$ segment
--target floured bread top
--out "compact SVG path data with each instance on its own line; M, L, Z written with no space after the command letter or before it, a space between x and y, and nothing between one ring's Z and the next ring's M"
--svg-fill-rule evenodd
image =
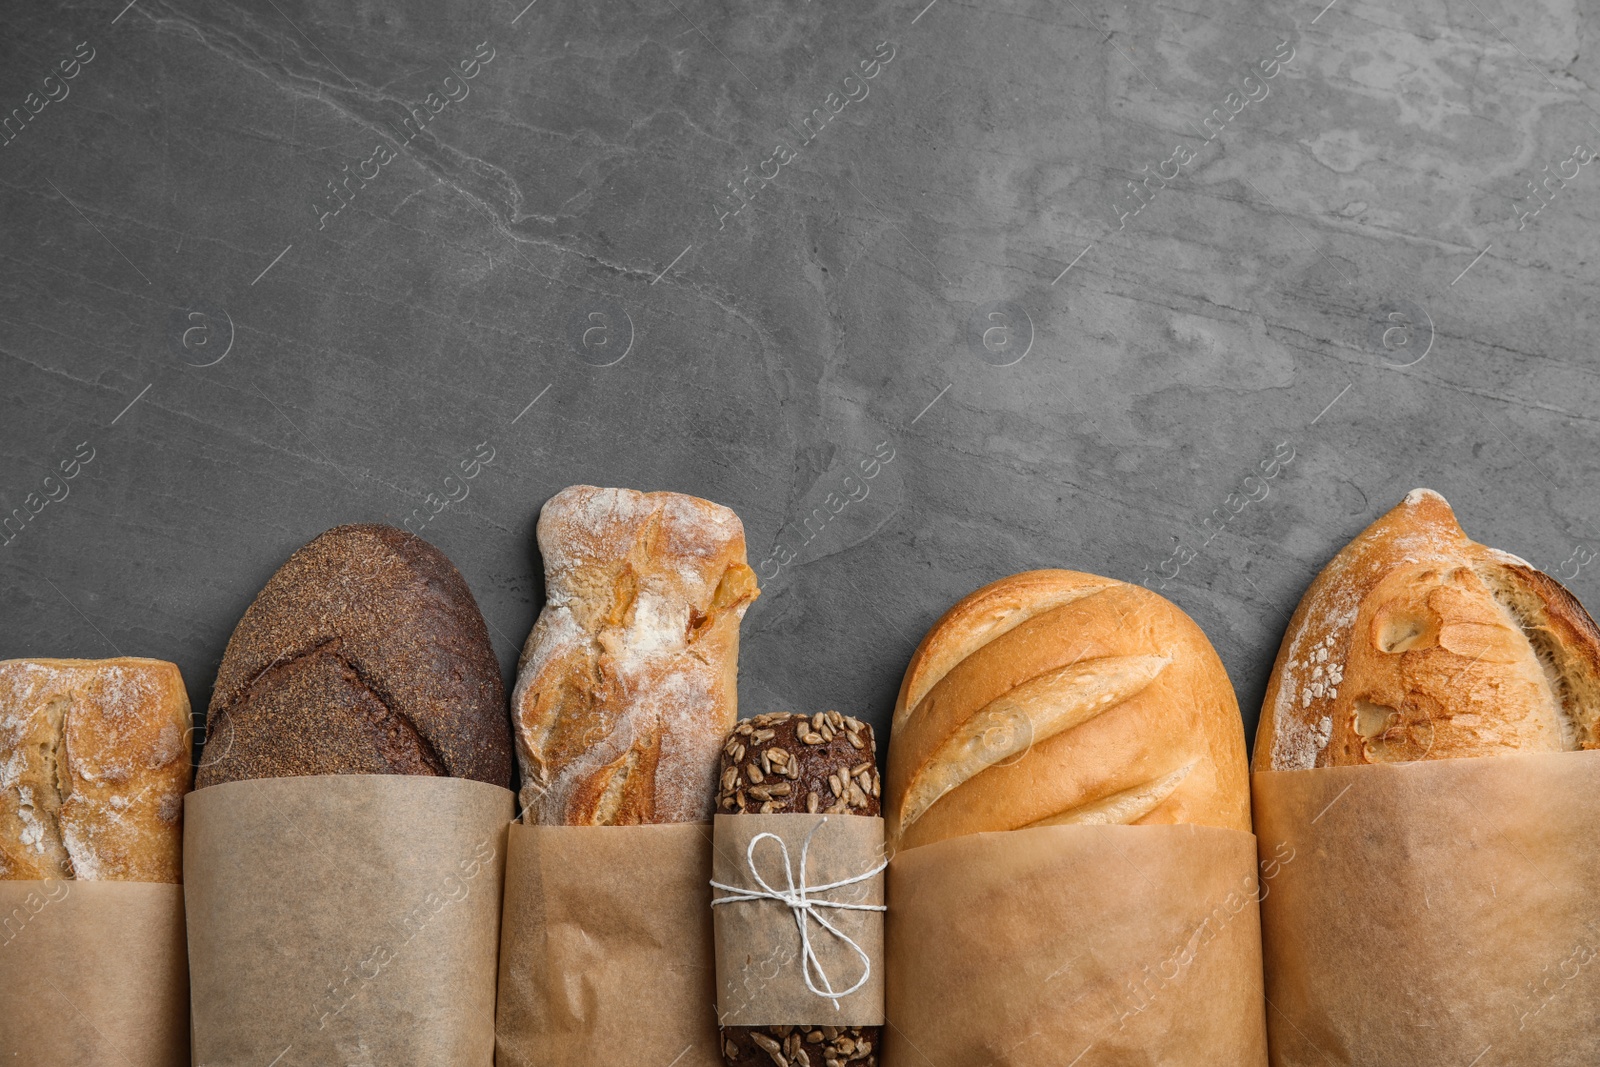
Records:
M1286 770L1589 748L1600 742L1600 631L1576 599L1560 584L1515 556L1474 543L1464 534L1443 496L1418 488L1349 544L1327 565L1304 596L1285 635L1265 699L1255 750L1256 769Z
M151 659L122 658L101 661L37 659L0 662L0 880L66 879L181 883L181 819L183 798L190 788L189 703L177 666Z
M556 495L543 507L536 532L545 567L547 601L522 653L513 704L527 822L597 824L693 821L709 817L718 750L736 718L738 623L758 592L753 571L747 566L743 526L731 509L684 494L573 486Z

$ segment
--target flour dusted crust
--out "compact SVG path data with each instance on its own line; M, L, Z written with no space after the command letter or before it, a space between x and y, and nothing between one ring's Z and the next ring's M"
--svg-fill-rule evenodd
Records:
M1578 601L1557 582L1515 556L1479 544L1466 537L1444 497L1428 489L1415 489L1335 556L1311 584L1285 633L1265 698L1254 751L1256 769L1286 770L1600 747L1600 631Z
M183 680L175 664L151 659L122 658L103 660L39 659L0 661L0 880L65 879L181 883L181 804L192 780L189 747L190 708Z
M743 526L732 510L690 495L577 485L564 489L543 506L536 533L546 572L547 601L522 652L512 703L526 822L593 825L700 821L710 816L719 749L736 719L738 630L741 617L758 594L754 572L747 565Z
M885 779L886 827L892 848L907 848L965 834L1059 824L1199 824L1246 830L1250 828L1246 758L1241 718L1228 676L1203 632L1178 607L1151 591L1107 578L1064 570L1039 570L1002 579L962 599L932 628L912 657L895 710Z

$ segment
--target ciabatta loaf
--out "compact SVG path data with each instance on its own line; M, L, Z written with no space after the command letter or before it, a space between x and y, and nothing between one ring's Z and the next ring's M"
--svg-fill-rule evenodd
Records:
M1286 631L1264 701L1254 752L1256 769L1282 770L1592 748L1600 744L1600 631L1581 605L1562 585L1517 557L1476 543L1465 535L1442 495L1417 488L1334 557L1307 590Z
M71 879L181 883L181 824L183 798L191 786L190 707L180 670L172 663L140 657L104 660L28 659L0 662L0 880Z
M731 509L689 495L580 486L566 488L543 505L536 534L545 565L547 599L521 656L512 712L523 779L522 796L526 822L551 824L598 825L700 821L711 815L719 749L736 720L739 622L758 592L754 573L747 564L743 526Z
M1202 631L1175 605L1142 587L1068 570L1040 570L1005 578L964 598L933 627L911 659L894 712L886 777L887 827L892 847L905 848L971 833L1060 824L1202 824L1248 831L1250 825L1246 754L1237 702L1225 670Z

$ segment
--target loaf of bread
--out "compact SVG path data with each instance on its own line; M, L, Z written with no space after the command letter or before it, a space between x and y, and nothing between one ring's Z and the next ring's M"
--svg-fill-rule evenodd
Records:
M722 748L717 798L718 814L839 813L874 817L880 815L881 785L875 759L874 735L871 726L832 710L808 716L795 713L768 713L740 723ZM880 1026L789 1025L720 1027L723 1056L726 1067L774 1067L780 1054L790 1067L820 1067L829 1062L876 1067L882 1042Z
M1257 770L1286 770L1600 747L1600 631L1579 602L1560 584L1515 556L1475 543L1464 534L1445 498L1430 490L1417 488L1331 559L1304 595L1282 641L1265 698L1253 753Z
M222 660L210 706L206 744L197 778L197 787L249 779L342 773L451 776L511 787L511 739L502 681L483 618L465 581L441 551L414 535L383 524L344 525L323 533L291 556L266 584L237 625Z
M832 710L808 716L797 713L768 713L740 723L723 745L720 758L716 811L725 814L821 813L880 816L881 785L875 757L874 733L870 725Z
M1039 570L1004 578L964 598L936 623L912 656L894 712L888 757L886 826L891 848L907 848L965 834L1061 824L1200 824L1249 831L1248 772L1242 724L1232 686L1216 653L1199 627L1172 603L1142 587L1068 570Z
M180 883L182 801L190 786L190 706L181 673L173 663L132 657L103 660L43 659L0 661L0 880L64 879Z
M703 821L711 813L718 751L736 720L738 635L741 616L758 594L754 573L747 565L743 526L732 510L692 496L578 485L563 490L543 505L536 534L544 561L547 599L520 658L512 710L522 775L523 818L529 823L599 825Z

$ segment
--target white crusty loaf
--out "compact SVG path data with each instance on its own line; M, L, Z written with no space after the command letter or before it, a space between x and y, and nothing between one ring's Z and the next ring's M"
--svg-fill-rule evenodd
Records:
M175 664L151 659L122 658L103 660L39 659L0 661L0 880L69 879L181 883L181 815L192 774L189 746L190 708L181 674Z
M1228 675L1202 630L1175 605L1147 589L1104 577L1064 570L1038 570L1011 576L976 591L955 605L926 635L908 666L892 721L885 792L887 833L893 848L908 848L966 834L1062 824L1197 824L1244 830L1250 829L1247 762L1241 718Z
M1418 488L1364 531L1327 564L1303 596L1282 642L1265 697L1254 752L1256 770L1286 770L1600 747L1600 631L1581 605L1561 584L1514 556L1467 538L1443 496Z
M701 821L710 817L719 751L736 718L739 620L758 593L754 572L748 567L742 523L729 508L688 495L579 485L566 488L544 504L536 530L546 574L546 601L521 656L512 707L527 823L597 825Z

